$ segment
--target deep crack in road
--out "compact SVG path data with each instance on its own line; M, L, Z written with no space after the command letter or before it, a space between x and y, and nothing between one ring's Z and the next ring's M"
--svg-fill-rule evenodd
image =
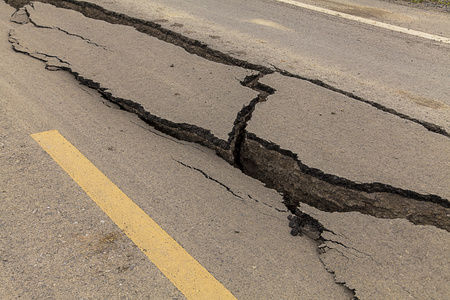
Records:
M27 1L5 1L18 9L11 20L24 25L22 30L11 31L9 37L14 50L44 61L48 70L67 70L81 83L101 93L103 97L127 111L135 114L157 130L181 140L198 143L213 150L229 163L239 168L246 174L261 181L284 196L285 204L294 215L289 218L293 236L306 231L321 243L320 249L333 249L346 256L336 245L364 253L339 241L324 237L324 233L333 233L327 226L296 207L305 203L327 212L358 212L380 218L403 218L419 225L432 225L450 232L450 203L445 193L434 194L379 182L362 182L308 165L299 153L255 132L253 114L260 111L260 105L279 105L279 101L274 100L282 86L279 81L295 81L312 84L317 88L323 88L330 92L376 110L388 120L401 120L411 126L424 128L422 135L430 139L422 138L426 142L435 141L447 145L450 134L440 126L414 118L377 103L329 85L321 81L290 73L275 66L271 69L234 58L211 48L199 41L193 40L163 28L153 22L138 19L107 10L95 4L72 0L61 1L45 0L31 4ZM183 58L171 63L164 61L154 69L144 65L131 65L137 54L151 44L153 49L158 48L158 43L168 43L180 49L179 55L185 57L193 54L200 68L190 70L182 65ZM170 99L165 110L142 100L151 94L151 86L140 93L137 78L159 69L178 79L179 83L166 89ZM95 35L96 20L109 22L100 26L113 28L133 41L132 35L143 33L158 40L148 40L148 44L137 45L133 53L128 54L118 47L124 41L109 41ZM178 97L190 92L182 87L193 81L201 81L197 87L206 86L204 80L214 81L216 77L233 86L232 90L221 90L222 83L212 92L204 89L196 94L189 94L185 100L188 105L193 105L191 101L201 94L206 105L200 104L196 111L186 112L186 106L180 106L179 114L173 113L172 108L177 106ZM65 28L66 24L58 24L57 9L40 2L80 12L92 22L88 36ZM128 67L136 76L128 82L120 81L105 75L116 63L120 69ZM220 184L236 197L242 198L228 187L197 168L176 160L179 164L199 172L207 178ZM50 46L51 39L61 39L69 46L62 50ZM205 110L231 112L235 115L218 118ZM41 14L53 14L53 23L42 23ZM147 74L149 82L156 80L158 84L164 83L164 78ZM101 68L94 64L101 55L107 62ZM96 54L94 49L86 48L81 44L87 44L109 54ZM70 14L73 24L82 18L81 14ZM36 38L45 29L48 41ZM129 57L125 62L117 62L116 57ZM218 64L224 66L224 71L216 72ZM218 100L212 104L207 101L216 96ZM84 65L83 60L89 59L90 54L93 60ZM346 285L354 291L359 285ZM134 27L137 31L130 31L125 27ZM130 95L130 91L136 92L138 96ZM214 129L208 126L216 122ZM260 117L265 122L270 123L266 118ZM214 68L216 73L207 73ZM120 28L113 24L125 25ZM448 178L448 173L442 179Z

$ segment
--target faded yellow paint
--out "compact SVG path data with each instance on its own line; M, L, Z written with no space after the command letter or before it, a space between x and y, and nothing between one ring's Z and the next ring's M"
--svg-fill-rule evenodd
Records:
M259 19L252 19L248 21L251 23L252 23L269 27L280 30L287 31L293 31L293 30L280 24L269 20Z
M99 170L81 153L57 131L55 130L30 135L70 176L89 196L124 232L183 294L189 299L236 299L233 295L168 234Z
M399 90L397 90L398 93L409 100L410 100L419 105L435 109L450 109L450 106L442 102L433 99L420 96L407 91Z

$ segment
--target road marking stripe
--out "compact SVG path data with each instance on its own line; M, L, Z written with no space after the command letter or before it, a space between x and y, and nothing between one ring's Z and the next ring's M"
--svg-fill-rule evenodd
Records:
M70 176L91 198L124 232L164 274L188 299L237 299L184 249L98 169L56 130L44 132L30 135Z
M302 3L292 0L274 0L276 1L288 4L307 9L331 15L336 16L355 21L371 25L390 30L407 34L427 39L444 43L450 44L450 38L448 38L419 31L414 30L381 22L376 21L365 18L360 17L323 8L315 6Z
M259 19L252 19L248 21L255 24L256 24L265 26L280 30L287 31L293 31L293 30L280 24L269 20Z

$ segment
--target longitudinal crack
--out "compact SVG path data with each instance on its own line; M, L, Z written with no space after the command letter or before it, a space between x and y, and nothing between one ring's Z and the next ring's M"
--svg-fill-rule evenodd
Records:
M274 70L246 62L211 49L204 44L163 28L155 23L129 17L125 15L110 11L92 3L73 0L58 1L54 0L40 0L42 2L81 12L87 17L106 21L110 23L131 26L139 31L181 47L187 51L213 61L259 71L259 73L246 78L242 84L259 92L258 97L254 99L239 112L234 122L233 130L228 141L218 139L207 130L190 124L172 122L154 115L146 111L141 104L125 99L116 97L98 82L82 76L71 69L69 65L61 67L71 73L83 84L97 90L107 99L119 105L127 111L134 113L156 129L179 139L197 143L214 150L222 157L242 170L247 174L262 181L268 186L276 189L285 195L285 204L292 210L301 202L308 203L320 209L330 211L358 211L379 217L392 218L400 217L407 218L417 224L431 224L450 231L450 223L447 216L450 205L448 201L436 195L425 195L379 183L359 183L309 167L302 163L295 154L246 132L246 127L257 104L268 100L275 90L260 83L259 79ZM276 71L285 76L290 76L309 81L315 84L345 95L355 100L364 102L377 108L425 126L429 130L447 136L447 132L438 126L417 120L380 105L328 85L318 80L313 80L289 73L274 67ZM30 2L22 0L6 0L17 7ZM76 36L90 43L91 41L81 36L73 34L59 28L54 28L67 34ZM17 47L16 51L31 55ZM54 56L59 62L69 64ZM13 41L18 45L17 40Z
M200 56L214 62L243 67L247 69L258 71L265 73L274 72L266 67L250 63L233 57L211 48L205 44L197 40L192 39L167 29L163 28L158 24L154 22L135 18L119 13L108 10L98 5L89 2L73 0L39 0L39 2L46 3L62 8L74 10L79 12L89 18L105 21L114 24L119 24L133 27L138 31L183 48L189 53ZM5 2L18 9L33 1L31 0L6 0Z
M286 149L282 149L277 145L272 142L269 142L262 139L251 133L247 133L249 139L255 140L266 148L267 150L276 151L286 157L293 159L299 167L300 170L304 173L334 185L340 186L369 193L390 193L417 200L431 202L438 204L446 208L450 208L450 202L437 195L425 195L409 190L394 187L386 184L374 182L375 183L358 183L345 178L330 174L325 173L319 169L310 167L305 164L298 158L296 154Z
M425 195L380 183L359 183L306 166L299 160L295 154L274 144L261 139L252 134L247 133L241 152L241 165L245 173L264 182L267 186L275 189L283 194L286 206L293 212L300 203L306 203L324 211L335 211L344 212L355 211L383 218L405 218L416 224L429 224L450 231L450 221L448 217L450 213L450 202L437 195Z
M209 47L205 44L197 40L192 39L162 27L157 23L151 21L138 19L119 13L108 10L98 5L89 2L73 0L37 0L43 3L48 3L61 8L71 9L82 13L87 17L105 21L114 24L120 24L130 26L141 32L155 37L164 41L183 48L188 52L200 56L209 60L229 65L239 66L251 70L259 71L264 74L269 74L275 71L285 76L293 77L310 82L321 87L337 92L357 101L363 102L380 110L421 125L429 131L450 137L450 133L440 126L429 122L417 119L375 102L365 99L350 92L337 88L325 83L321 80L308 78L304 76L293 74L287 71L272 65L272 69L263 66L250 63L236 58ZM5 2L18 9L26 4L30 4L31 0L5 0Z

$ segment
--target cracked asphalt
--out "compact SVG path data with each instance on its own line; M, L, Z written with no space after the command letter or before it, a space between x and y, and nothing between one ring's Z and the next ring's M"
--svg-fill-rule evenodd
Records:
M379 299L394 298L443 299L448 295L450 227L450 142L445 123L435 124L408 109L399 111L320 81L306 78L276 67L272 68L238 59L171 31L88 3L72 1L59 1L66 9L39 2L7 1L20 11L1 1L2 51L1 104L3 118L1 122L2 180L1 251L3 284L0 290L0 298L133 298L180 299L184 297L167 279L63 173L28 136L33 133L56 129L66 136L132 199L239 299L350 299ZM299 238L289 234L289 212L297 215Z

